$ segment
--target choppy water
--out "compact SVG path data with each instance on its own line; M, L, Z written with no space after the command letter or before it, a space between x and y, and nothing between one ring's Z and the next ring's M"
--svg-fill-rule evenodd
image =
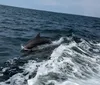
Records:
M80 16L64 14L61 14L49 12L40 11L27 9L17 8L5 6L0 5L0 68L0 85L100 85L100 19L98 18ZM42 37L43 36L50 37L52 40L52 44L39 46L39 50L36 51L30 54L24 54L20 52L21 48L20 46L21 44L25 44L28 40L35 37L37 33L39 33L40 32Z

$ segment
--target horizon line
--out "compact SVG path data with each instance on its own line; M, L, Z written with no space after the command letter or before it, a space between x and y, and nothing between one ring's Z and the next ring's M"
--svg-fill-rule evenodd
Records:
M34 10L40 11L49 12L61 14L64 14L73 15L85 17L96 18L100 18L100 17L92 16L85 15L75 14L63 12L53 11L41 9L32 8L34 9L31 8L18 6L10 5L8 5L0 4L0 5L5 6L12 7L25 9Z

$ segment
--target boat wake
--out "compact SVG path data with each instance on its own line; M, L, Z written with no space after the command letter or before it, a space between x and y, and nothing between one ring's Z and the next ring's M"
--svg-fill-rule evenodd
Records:
M35 52L33 56L35 55L38 59L38 60L33 59L30 59L25 62L21 65L18 64L17 69L16 69L13 67L17 72L12 75L8 78L3 81L0 82L0 85L100 85L100 48L100 43L95 43L79 38L81 39L77 40L81 42L77 42L76 38L70 37L63 37L56 41L53 41L52 44L48 45L43 45L39 47L38 48L38 49L42 49L43 52L39 51L40 52ZM7 67L2 69L2 76L4 75L5 71L7 71L9 67ZM49 58L43 60L39 60L41 58L40 57L44 58L43 57L48 54L49 54L48 56ZM47 50L48 49L43 50L46 47L50 48ZM14 59L12 65L14 65ZM53 48L54 49L49 49L53 47ZM8 71L11 72L12 70ZM50 52L50 55L49 53L47 52ZM29 54L28 58L30 56ZM54 47L52 46L56 46ZM16 61L18 61L17 59Z

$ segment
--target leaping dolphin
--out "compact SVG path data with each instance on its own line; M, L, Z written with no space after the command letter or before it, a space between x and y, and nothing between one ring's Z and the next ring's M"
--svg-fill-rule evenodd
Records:
M47 44L51 44L51 40L45 37L41 37L40 34L39 32L35 38L28 41L26 45L20 47L23 49L21 50L28 51L33 50L31 49L40 45Z

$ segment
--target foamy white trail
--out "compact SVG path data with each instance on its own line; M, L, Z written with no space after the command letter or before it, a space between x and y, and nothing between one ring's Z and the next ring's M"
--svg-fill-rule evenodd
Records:
M28 85L39 85L43 83L45 83L47 85L51 84L58 85L92 85L90 84L95 85L99 85L100 83L99 81L90 82L92 81L90 80L98 80L98 77L100 80L100 76L98 76L100 70L100 66L97 61L100 56L98 54L94 53L92 53L92 52L88 50L93 47L87 42L83 40L80 44L74 43L76 42L72 42L69 44L63 44L59 46L59 47L55 49L51 55L51 59L47 61L42 65L38 68L37 75L32 79L28 80ZM78 52L73 49L74 48L75 48L79 51ZM56 78L52 78L54 77L56 76ZM56 79L57 77L58 79L58 80Z
M8 80L4 82L1 83L1 85L14 85L13 83L14 81L15 85L100 85L100 72L100 52L99 45L95 46L95 44L92 44L84 40L83 39L81 43L77 43L74 41L72 41L68 43L63 43L61 44L62 39L53 42L53 46L54 44L58 44L58 42L60 42L59 46L56 48L54 50L51 55L49 60L40 62L38 62L31 60L22 67L20 68L23 68L23 73L17 74L13 76ZM11 82L9 83L11 84L6 84L7 81ZM97 49L99 51L94 51L93 49ZM30 78L29 80L29 76L33 76ZM34 77L33 75L34 73ZM27 75L24 75L25 74Z

